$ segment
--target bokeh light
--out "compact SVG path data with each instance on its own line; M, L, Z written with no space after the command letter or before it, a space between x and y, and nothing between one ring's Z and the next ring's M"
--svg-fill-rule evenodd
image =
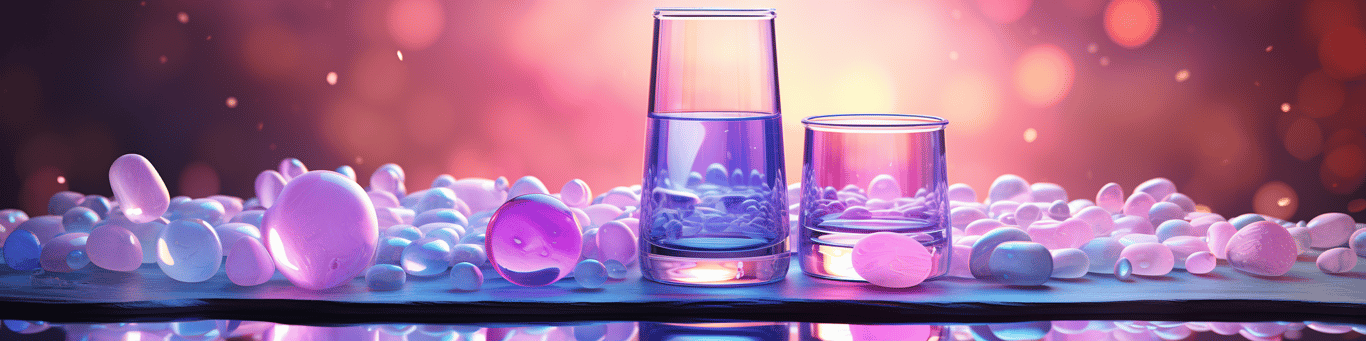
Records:
M390 34L398 45L410 50L417 51L424 50L435 42L440 35L444 28L446 16L440 2L434 0L398 0L391 3L387 15L387 26Z
M967 134L976 135L981 133L997 120L1001 107L998 85L986 73L970 70L950 76L943 88L940 99L940 114L954 125L955 131Z
M1182 69L1177 72L1174 76L1175 80L1178 82L1184 82L1190 79L1191 75L1189 70L1187 69Z
M326 76L326 82L330 85L336 85L336 84L338 80L338 76L336 72L329 72Z
M1290 219L1299 207L1299 200L1298 196L1293 188L1287 184L1281 181L1272 181L1263 185L1257 190L1253 196L1254 213L1275 217L1281 219Z
M1343 88L1342 82L1328 76L1327 72L1317 71L1304 76L1300 83L1296 98L1300 112L1309 117L1327 117L1338 112L1347 96L1347 90Z
M1132 49L1141 47L1148 43L1155 36L1161 25L1162 19L1160 8L1157 3L1152 0L1111 0L1104 13L1104 27L1106 33L1112 41L1121 46Z
M985 17L994 22L1000 24L1007 24L1012 23L1020 19L1030 8L1033 0L976 0L977 7Z
M1358 144L1347 144L1333 148L1326 152L1323 161L1321 176L1325 187L1331 192L1339 194L1347 194L1353 192L1361 185L1363 178L1366 174L1366 151Z
M1280 107L1280 109L1282 112L1286 112L1288 113L1291 109L1291 105L1288 103L1282 103Z
M1025 142L1030 143L1034 142L1038 137L1038 131L1033 128L1028 128L1023 132L1023 137Z
M1284 145L1286 149L1291 155L1300 160L1306 161L1313 157L1318 155L1322 150L1323 144L1323 133L1318 123L1311 119L1298 117L1289 125L1284 137Z
M201 198L220 193L221 184L219 175L215 168L203 162L192 162L181 171L178 184L179 191L179 195L184 195L193 198Z
M1057 103L1065 97L1070 90L1075 76L1075 71L1069 55L1056 45L1046 44L1032 47L1023 53L1015 65L1014 79L1017 91L1025 102L1036 107L1047 107Z
M238 105L238 100L237 98L233 96L228 96L225 101L225 105L229 108L236 108Z
M1347 80L1356 78L1366 73L1366 32L1359 27L1351 26L1342 26L1331 31L1325 35L1319 45L1318 53L1319 59L1328 74L1338 79Z
M1366 211L1366 199L1360 198L1349 201L1347 207L1347 211L1351 213L1356 213Z

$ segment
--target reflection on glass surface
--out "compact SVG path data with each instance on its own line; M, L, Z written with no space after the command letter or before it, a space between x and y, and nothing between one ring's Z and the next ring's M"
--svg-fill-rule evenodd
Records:
M847 324L780 322L671 323L653 322L592 322L540 324L463 325L423 324L386 324L315 326L252 321L210 320L151 323L50 323L39 321L5 320L0 331L0 340L148 341L153 340L306 340L413 341L423 340L542 341L845 341L1046 340L1060 341L1087 340L1366 340L1366 325L1314 322L1181 322L1159 321L1037 321L983 324Z

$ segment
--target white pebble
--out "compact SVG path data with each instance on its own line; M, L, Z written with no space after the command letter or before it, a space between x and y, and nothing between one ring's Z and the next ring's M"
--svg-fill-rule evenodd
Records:
M407 192L405 182L406 176L404 171L399 165L390 163L379 166L369 179L369 190L375 190L388 192L392 194L400 200L406 196Z
M560 190L560 198L567 206L577 208L587 207L591 202L593 196L592 192L587 183L579 179L574 179L565 183Z
M1312 246L1316 248L1331 248L1341 246L1345 244L1349 241L1350 236L1354 233L1356 226L1354 219L1349 215L1342 213L1332 212L1320 215L1311 220L1307 225L1311 233L1313 242Z
M888 232L877 232L864 237L854 245L851 258L855 272L870 283L879 286L891 288L905 288L917 285L926 279L931 268L930 253L920 242L909 236Z
M989 220L987 214L973 207L959 207L951 210L950 216L951 226L955 228L963 228L974 222L981 220Z
M1016 222L1016 225L1024 227L1029 226L1043 217L1043 212L1041 208L1035 205L1026 203L1027 204L1021 204L1016 210L1013 215Z
M903 192L897 180L889 174L882 174L874 177L870 182L868 186L868 199L879 199L889 201L899 198L903 196Z
M496 209L505 202L508 197L506 188L499 190L494 180L478 178L468 178L457 180L449 186L456 194L456 196L466 203L473 212L491 211Z
M482 244L459 244L452 248L452 259L451 263L455 264L462 263L469 263L478 266L484 265L487 261L487 255Z
M450 265L453 256L449 244L444 240L437 238L428 237L415 241L406 247L401 255L401 263L404 270L409 274L415 276L429 276L438 274L446 270L446 267Z
M1094 236L1105 236L1110 234L1114 229L1114 224L1110 213L1103 208L1096 206L1090 206L1077 211L1074 217L1086 222L1091 228ZM1107 268L1107 271L1112 270Z
M1079 212L1083 209L1090 207L1096 206L1094 202L1088 199L1076 199L1067 203L1070 212Z
M956 183L949 186L947 192L948 199L952 201L971 202L976 202L976 192L972 187L964 183Z
M1095 203L1098 206L1113 214L1123 213L1124 204L1124 194L1121 186L1114 182L1105 184L1098 192Z
M1085 276L1089 269L1090 265L1089 258L1086 253L1079 249L1071 248L1050 251L1053 259L1053 268L1051 277L1068 279L1073 278L1079 278Z
M1356 265L1358 256L1350 249L1339 247L1325 251L1317 258L1316 265L1323 273L1343 273L1351 271Z
M1066 191L1062 186L1054 183L1035 183L1030 186L1032 199L1032 202L1045 203L1049 203L1060 200L1065 202L1068 198Z
M514 198L518 196L529 194L549 194L548 190L541 180L534 176L528 175L520 178L511 185L508 190L508 198Z
M628 188L626 187L616 187L603 194L602 203L612 205L624 209L628 207L640 207L640 197Z
M616 260L625 264L632 264L637 258L637 250L639 247L636 237L631 231L629 227L618 221L609 221L598 228L596 234L598 254L602 260Z
M368 288L373 291L391 291L401 289L406 281L406 274L404 270L396 265L388 264L377 264L372 266L365 271L365 279Z
M1028 182L1016 175L1010 174L1006 174L1000 176L993 181L988 193L988 198L990 202L1008 200L1018 202L1027 202L1031 200L1032 196Z
M128 220L135 223L145 223L155 220L164 214L170 207L170 196L165 184L157 171L147 159L137 154L126 154L115 160L109 171L109 179L111 188L115 198Z
M178 281L192 283L205 281L218 272L222 263L223 251L222 244L216 232L208 223L198 219L183 219L170 222L156 240L158 266L165 274Z
M1149 194L1152 199L1163 199L1172 194L1177 192L1174 183L1166 178L1158 177L1146 181L1142 183L1135 188L1135 192L1141 192Z
M482 272L479 267L469 263L458 263L451 267L450 276L454 289L465 291L476 291L481 289L484 279Z

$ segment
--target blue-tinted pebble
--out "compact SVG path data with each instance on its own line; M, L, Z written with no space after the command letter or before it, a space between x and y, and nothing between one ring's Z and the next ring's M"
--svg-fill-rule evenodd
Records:
M100 220L100 215L90 208L77 206L70 209L63 214L62 223L66 232L80 232L89 233L93 229L93 225Z
M444 209L438 209L421 212L415 216L411 225L420 227L430 223L439 222L445 222L467 227L469 223L465 215L454 209L448 208Z
M79 193L68 191L61 191L51 196L48 205L48 214L60 216L72 208L80 205L84 201L85 196Z
M63 217L59 215L46 215L44 216L34 217L18 225L14 231L24 230L33 233L41 243L45 243L56 236L66 232L62 224Z
M446 174L441 174L436 177L432 182L431 187L448 187L454 184L456 180L452 175Z
M1132 265L1130 261L1126 258L1121 258L1116 264L1114 274L1116 278L1122 281L1127 281L1131 280L1132 276Z
M218 273L223 263L223 248L217 232L205 221L198 219L183 219L173 221L163 230L155 240L158 267L168 276L178 281L190 283L203 282ZM216 205L221 209L221 204L211 200Z
M440 239L446 242L448 246L453 246L459 244L460 238L460 232L452 228L444 227L424 232L424 238L435 238Z
M12 269L23 271L30 271L40 268L41 244L37 236L26 230L16 230L9 235L5 241L2 251L5 262Z
M223 223L226 218L226 209L221 202L213 199L204 198L202 199L194 199L180 205L176 205L165 215L169 220L192 219L197 219L205 221L211 226Z
M249 209L241 212L234 216L229 222L238 222L250 224L257 227L259 229L262 225L262 221L265 211L258 209Z
M720 186L727 186L729 181L726 167L718 163L709 164L705 174L705 183Z
M378 245L376 253L376 264L384 264L399 265L402 259L403 252L413 241L404 238L394 237L385 237Z
M1229 223L1232 224L1235 228L1240 230L1244 227L1250 224L1261 221L1267 221L1264 217L1259 214L1253 213L1247 213L1233 218L1228 220Z
M460 243L464 244L485 245L486 237L486 233L471 233L462 237Z
M108 215L112 207L112 203L105 197L98 195L87 195L84 200L79 206L88 208L97 213L100 219L105 219Z
M423 236L422 232L415 226L404 224L390 226L385 229L382 235L384 237L395 237L410 240L414 240L421 239Z
M617 260L613 259L609 259L603 263L606 268L608 272L608 277L614 279L623 279L627 276L628 269L623 263Z
M353 181L356 181L357 177L355 170L351 166L347 165L344 165L337 167L336 172L341 174L345 176Z
M482 244L459 244L452 248L453 257L451 262L455 264L462 263L470 263L480 267L487 262L487 255Z
M607 332L607 325L600 323L595 324L576 326L573 327L574 335L576 341L596 341L603 340Z
M69 267L74 270L78 270L83 268L88 265L90 261L88 257L84 251L80 250L74 250L67 255L66 262Z
M442 187L434 187L425 191L426 193L419 199L417 204L412 209L416 212L424 212L435 209L450 209L455 208L458 200L454 191L448 188Z
M1084 244L1080 249L1087 254L1089 262L1089 273L1114 274L1114 266L1118 260L1125 245L1119 242L1117 238L1107 237L1098 237Z
M993 335L1001 340L1037 340L1045 338L1052 328L1052 322L1048 321L1034 321L1032 322L1002 323L996 323L988 325Z
M604 285L608 277L607 269L601 262L591 259L581 261L577 264L574 270L574 277L576 282L582 287L591 289L600 288Z
M1194 228L1190 223L1180 219L1172 219L1161 223L1156 230L1156 235L1160 243L1163 242L1173 237L1182 236L1191 236L1195 235Z
M196 336L205 335L216 330L218 325L216 320L198 320L200 321L178 322L171 322L171 329L173 333L178 336Z
M6 320L2 323L10 330L20 334L35 334L46 330L52 326L48 322L42 321L9 320Z
M451 267L450 276L454 288L458 290L467 291L476 291L481 289L484 278L482 272L478 267L470 263L458 263Z
M992 256L992 252L1002 243L1014 241L1032 241L1028 234L1019 228L1011 227L1001 227L992 230L986 233L973 244L969 267L974 277L978 279L988 280L992 277L989 265L989 261Z
M1164 201L1154 204L1150 209L1148 215L1149 222L1154 226L1159 226L1167 221L1176 220L1181 220L1185 217L1186 213L1178 204Z
M452 255L449 243L442 239L431 237L427 237L416 241L406 247L402 253L401 267L411 275L416 276L429 276L441 273L449 266Z
M367 286L370 290L377 291L389 291L401 289L406 281L406 274L404 270L396 265L388 264L376 264L367 269L365 273L365 278Z
M993 250L989 262L989 267L993 281L1009 285L1019 285L1023 286L1040 285L1046 282L1051 275L1053 268L1051 252L1041 244L1032 242L1011 241L1000 244Z

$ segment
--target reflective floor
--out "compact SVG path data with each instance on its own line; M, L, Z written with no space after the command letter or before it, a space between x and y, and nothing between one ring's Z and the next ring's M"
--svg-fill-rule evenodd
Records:
M1365 340L1366 325L1311 322L1175 322L1153 321L1044 321L986 324L932 324L864 325L782 322L739 322L694 324L647 322L597 322L573 324L461 325L433 325L387 324L332 326L309 326L250 321L217 320L159 323L52 324L39 321L6 320L0 334L0 340L107 340L126 341L181 340L199 341L210 340L407 340L608 341L757 341L776 340L809 341L902 340L912 341L963 340L1333 340Z

